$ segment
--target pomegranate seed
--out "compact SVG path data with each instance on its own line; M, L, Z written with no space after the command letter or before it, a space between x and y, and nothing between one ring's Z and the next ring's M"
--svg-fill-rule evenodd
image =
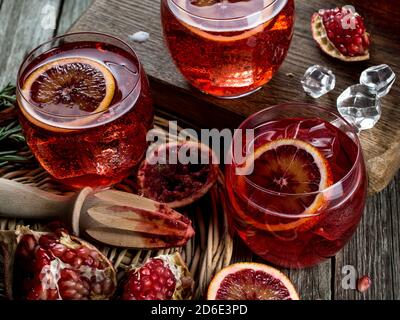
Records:
M149 268L145 267L143 267L140 271L141 275L145 276L149 276L150 274L151 273Z
M89 256L85 258L83 262L83 264L88 266L92 266L94 262L94 259Z
M82 283L85 288L85 289L90 290L90 285L89 281L85 278L83 278L82 281Z
M103 293L106 294L110 294L114 289L114 285L111 279L110 278L106 278L103 283Z
M357 286L357 290L362 293L366 292L370 287L372 282L370 278L370 277L369 277L365 275L358 279Z
M85 259L89 257L90 253L90 249L89 249L85 247L81 247L76 250L76 254L83 259Z
M34 250L36 246L36 242L35 238L31 235L26 235L22 238L21 242L26 250L26 252L30 252Z
M61 293L61 294L64 300L65 299L74 299L77 293L78 292L74 289L70 288L71 289L63 290Z
M45 235L41 237L40 237L39 241L39 245L46 249L51 247L55 245L57 241L57 237L55 236L49 235Z
M144 290L150 289L152 285L152 282L150 278L146 276L144 277L142 277L141 280L143 287Z
M100 294L102 291L101 285L98 283L94 283L96 284L92 285L92 291L96 294Z
M60 244L57 244L53 246L51 250L53 254L57 257L61 257L65 252L66 251L66 247L64 245Z
M65 274L65 278L72 280L74 282L75 282L79 281L79 277L75 271L71 269L64 269L63 271L62 269L62 274L64 273ZM60 276L63 278L64 278L63 275Z
M58 292L56 289L48 289L47 292L47 300L58 300L59 297Z
M81 258L78 256L76 256L73 261L72 265L76 268L80 268L80 265L81 267L83 261L82 258Z
M91 250L89 255L94 259L97 260L99 257L99 255L97 251Z
M70 280L66 280L68 281L59 282L59 286L62 290L63 289L75 288L76 284L76 282Z
M132 290L135 292L139 292L138 293L141 291L141 287L140 284L136 284L132 286Z
M62 255L64 262L69 262L73 260L75 258L76 254L72 251L69 249L67 249L63 256Z

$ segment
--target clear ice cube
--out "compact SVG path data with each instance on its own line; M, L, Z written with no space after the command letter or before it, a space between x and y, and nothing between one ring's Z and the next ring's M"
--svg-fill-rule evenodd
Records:
M392 69L386 64L375 66L369 68L362 72L360 79L360 84L363 84L369 87L372 92L376 92L378 97L382 97L388 94L394 82L395 82L396 76Z
M381 106L379 98L375 93L371 91L369 87L365 85L359 84L347 88L337 99L337 107L340 114L347 120L355 125L360 130L372 129L379 120L381 116Z
M335 87L336 80L334 75L331 70L328 69L319 65L314 65L309 67L305 73L301 81L304 90L307 94L316 99L333 90Z

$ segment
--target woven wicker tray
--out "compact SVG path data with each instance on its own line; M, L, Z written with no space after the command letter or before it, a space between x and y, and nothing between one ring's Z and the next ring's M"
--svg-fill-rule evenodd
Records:
M124 272L132 266L141 263L150 257L179 251L187 264L195 281L194 299L201 299L204 294L213 275L222 268L230 264L233 246L233 241L227 226L224 190L224 178L221 171L216 184L204 198L189 207L185 208L180 212L187 215L192 221L196 234L184 247L167 249L155 251L147 250L137 250L98 246L101 251L109 258L117 271L118 281L123 277ZM69 189L53 180L35 161L27 148L23 147L18 153L32 160L21 163L16 162L0 167L0 177L26 184L57 194L65 195L74 191ZM26 221L0 218L0 230L14 230L19 225L25 224L36 230L42 229L43 225L35 221ZM114 187L125 192L135 192L135 177L131 176ZM155 117L155 128L166 131L168 120L160 117ZM2 294L3 285L0 278L0 299Z

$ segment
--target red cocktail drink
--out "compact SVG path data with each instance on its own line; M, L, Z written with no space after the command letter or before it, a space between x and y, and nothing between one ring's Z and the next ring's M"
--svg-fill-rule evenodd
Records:
M232 153L248 151L241 164L236 162L226 167L226 179L230 208L230 220L236 231L250 249L263 258L277 265L293 268L300 268L314 265L336 254L347 242L355 230L361 218L366 201L367 183L366 171L359 141L356 133L349 123L338 116L324 109L308 105L288 104L270 108L253 115L241 125L240 129L254 129L254 139L248 142L242 134L242 142L236 134L232 147Z
M249 1L245 0L234 1L230 0L162 0L161 9L163 28L166 41L173 59L180 71L190 84L204 92L219 97L232 98L248 94L258 89L269 81L277 71L286 56L292 38L294 21L294 0L272 0L268 1L258 0Z
M94 33L77 33L56 38L42 45L30 53L21 66L18 78L18 99L21 123L29 146L38 161L52 176L66 184L76 187L90 186L95 187L105 187L118 182L128 175L141 159L147 147L146 134L153 124L153 109L147 79L135 53L127 44L113 37Z

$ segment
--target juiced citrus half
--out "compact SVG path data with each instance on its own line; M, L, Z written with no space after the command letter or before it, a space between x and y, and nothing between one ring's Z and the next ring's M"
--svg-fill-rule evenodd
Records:
M237 188L249 198L255 197L259 198L263 193L265 202L262 206L268 211L285 214L287 219L276 218L277 223L266 223L255 219L241 209L237 202L233 199L232 204L238 215L248 223L258 229L270 231L285 231L293 229L311 220L316 220L311 216L324 206L325 202L324 195L318 192L325 190L332 184L332 177L329 164L321 152L309 143L296 139L280 139L264 144L256 149L253 155L249 156L242 171L249 174L238 177ZM275 220L269 216L270 221ZM253 194L259 191L259 195ZM291 214L295 218L289 218ZM302 215L306 217L296 218Z
M291 282L283 273L276 269L263 264L255 263L236 263L225 268L218 273L210 283L207 294L207 300L299 300L299 295Z
M141 165L138 171L138 184L142 195L146 197L166 204L172 208L177 208L186 206L196 201L206 194L216 182L218 177L218 167L216 155L207 145L192 141L186 141L184 142L168 142L155 147L153 151L147 154L146 158Z
M97 113L106 110L110 105L114 96L115 90L115 80L112 74L105 66L94 60L82 57L74 57L72 58L63 58L48 62L30 74L23 84L22 89L24 96L38 107L45 112L55 116L68 117L68 116L75 117L86 116L92 113ZM22 108L25 115L29 120L41 126L44 126L31 116Z

